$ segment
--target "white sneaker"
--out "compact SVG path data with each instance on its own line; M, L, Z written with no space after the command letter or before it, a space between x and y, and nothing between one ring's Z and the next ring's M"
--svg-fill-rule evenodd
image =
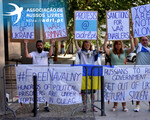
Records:
M134 112L139 112L140 108L140 106L138 104L134 110Z

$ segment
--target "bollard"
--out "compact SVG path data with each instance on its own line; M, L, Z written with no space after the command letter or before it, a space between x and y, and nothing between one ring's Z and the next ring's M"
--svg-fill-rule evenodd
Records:
M33 77L33 81L34 91L34 110L33 108L34 112L33 110L34 114L34 117L38 116L37 115L37 76L34 75Z

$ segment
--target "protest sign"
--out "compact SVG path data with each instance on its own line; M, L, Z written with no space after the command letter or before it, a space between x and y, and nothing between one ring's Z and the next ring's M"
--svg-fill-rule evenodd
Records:
M135 101L150 101L150 66L148 65L135 65L137 66L131 65L125 65L120 66L114 66L114 68L112 68L104 67L103 73L105 82L105 91L104 96L106 101L117 102L122 102L134 100Z
M107 20L107 28L108 40L129 40L129 25L130 27L129 22L129 11L107 11L106 16L107 14L106 22Z
M44 14L43 18L42 16L42 21L44 29L44 37L45 41L52 40L50 39L56 38L56 40L66 40L68 39L67 34L66 21L65 14L65 10L62 8L50 8L52 9L51 11L43 12Z
M18 15L16 15L12 16L11 22L10 37L11 35L10 39L11 37L11 42L20 42L24 40L25 39L27 39L34 42L35 40L35 30L34 17L29 17L30 15L32 16L33 12L29 12L25 10L24 9L21 13L21 15L20 20L16 23L15 24L16 19L17 21Z
M98 20L97 11L75 11L74 14L74 22L75 20L74 24L75 28L74 29L75 36L75 40L97 40L97 22Z
M150 4L146 4L148 5L144 5L136 7L131 8L132 16L132 20L134 24L133 25L133 30L134 38L145 36L146 36L150 35Z
M82 77L82 67L80 66L76 67L72 66L60 66L55 67L49 66L51 67L46 66L38 65L40 66L28 65L18 65L20 66L16 66L16 73L17 87L19 99L18 101L26 104L33 103L33 75L36 75L37 77L37 92L38 96L37 99L38 103L44 103L47 101L48 103L62 105L68 105L73 104L82 103L82 99L80 93L81 89Z

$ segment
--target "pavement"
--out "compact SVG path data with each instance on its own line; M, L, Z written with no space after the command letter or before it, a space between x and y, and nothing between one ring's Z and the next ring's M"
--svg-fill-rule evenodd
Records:
M113 103L105 103L105 110L106 116L101 116L101 114L100 110L96 109L97 112L91 112L90 103L90 96L88 96L88 103L87 105L88 109L87 113L83 113L82 110L83 107L82 104L73 105L65 106L53 105L49 105L50 107L50 112L45 112L44 109L44 104L41 104L39 108L40 108L36 117L33 117L33 113L31 112L33 108L33 105L31 104L21 106L19 103L16 103L10 104L10 108L11 108L15 111L16 115L16 118L14 118L13 113L8 110L7 114L5 115L0 116L0 120L150 120L150 111L148 111L148 106L149 108L148 102L141 102L141 108L139 112L134 112L133 110L135 106L135 101L133 106L132 102L127 102L127 106L129 110L128 112L123 112L122 109L121 103L119 103L117 111L113 112L112 109ZM58 58L58 62L55 63L58 64L73 64L73 62L75 59L75 55L69 55L63 56L65 55L59 55ZM95 102L95 105L99 107L100 108L101 107L101 103L99 102ZM104 57L102 57L102 64L104 64ZM96 98L94 99L98 99L96 93ZM73 111L75 111L75 112L72 116ZM126 63L129 64L134 64L132 63Z

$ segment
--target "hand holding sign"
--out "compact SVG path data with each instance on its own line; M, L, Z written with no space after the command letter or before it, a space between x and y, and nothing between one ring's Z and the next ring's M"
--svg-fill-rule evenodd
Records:
M25 39L24 42L26 44L28 44L29 40Z

